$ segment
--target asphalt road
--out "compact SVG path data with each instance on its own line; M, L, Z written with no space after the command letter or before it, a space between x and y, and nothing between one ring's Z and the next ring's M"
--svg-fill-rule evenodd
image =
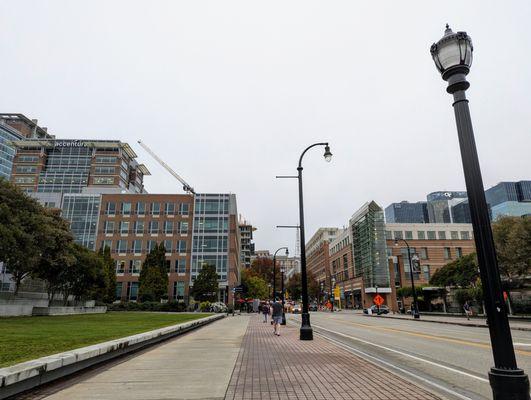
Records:
M379 365L450 399L492 399L492 394L488 380L488 371L493 364L488 329L484 328L373 317L351 312L312 312L311 323L316 333L321 334ZM531 332L512 330L518 366L531 374ZM299 316L289 315L290 322L298 322Z

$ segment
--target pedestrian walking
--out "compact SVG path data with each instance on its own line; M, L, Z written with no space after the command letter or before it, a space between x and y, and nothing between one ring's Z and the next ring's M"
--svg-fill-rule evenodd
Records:
M263 323L267 323L267 318L269 314L269 305L267 301L262 307L263 321Z
M283 307L281 303L277 297L275 301L272 306L272 317L274 324L274 334L278 336L280 336L280 327L282 320L282 315Z
M472 315L472 310L469 304L468 305L468 301L467 300L463 306L463 308L467 318L467 320L470 320L470 316Z

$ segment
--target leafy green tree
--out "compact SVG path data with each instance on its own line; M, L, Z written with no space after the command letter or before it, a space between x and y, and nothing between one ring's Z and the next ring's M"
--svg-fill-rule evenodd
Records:
M40 243L40 248L41 256L31 272L32 277L44 280L46 283L48 295L48 299L52 301L55 295L61 288L62 283L61 280L65 269L70 267L76 261L73 249L73 238L69 228L69 223L60 216L58 210L43 209L41 217L44 223L43 229L46 240Z
M45 229L46 225L42 206L35 200L29 197L18 188L0 177L0 260L5 263L13 277L15 284L15 295L17 294L22 280L31 273L41 257L41 246L47 241Z
M267 283L261 277L250 274L249 271L244 270L241 277L242 283L246 290L245 295L247 297L262 299L267 298L269 294L269 289Z
M145 260L142 267L139 278L139 298L141 302L152 301L159 301L168 295L168 277L166 269L166 258L165 256L166 250L162 242L160 244L150 251Z
M98 253L103 263L103 269L104 287L98 292L97 297L101 300L106 303L112 303L115 299L116 283L115 262L111 256L111 249L107 246L105 246L105 249L100 249L99 253Z
M308 286L308 293L310 298L317 299L319 298L320 291L320 287L319 283L315 277L312 273L308 272L307 274Z
M464 288L475 285L479 277L478 267L476 254L474 253L459 258L447 264L435 272L430 280L430 284L433 285L443 287L454 287L456 286Z
M193 285L192 294L195 300L203 302L208 301L212 302L217 299L218 287L218 276L215 265L205 264L196 278Z
M300 273L295 273L297 274L292 275L288 281L286 285L286 288L289 294L290 298L290 299L298 301L301 297L301 282L302 282Z
M492 225L494 239L500 271L503 278L510 282L515 282L517 286L523 284L523 278L531 273L531 217L510 217L506 216L497 219Z

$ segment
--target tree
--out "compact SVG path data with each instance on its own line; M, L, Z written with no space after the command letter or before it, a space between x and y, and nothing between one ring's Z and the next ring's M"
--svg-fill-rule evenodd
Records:
M433 285L443 287L453 287L457 286L465 288L470 286L474 286L478 280L479 274L476 254L474 253L459 258L447 264L435 272L430 280L430 284Z
M310 298L317 299L319 298L320 291L320 287L319 283L315 277L312 273L308 272L307 274L308 288L308 293Z
M29 197L19 188L0 177L0 260L4 262L12 276L15 283L15 294L17 296L21 281L30 274L35 266L39 261L41 254L41 247L47 240L45 232L46 222L43 217L43 207L35 200Z
M159 301L167 295L168 289L168 278L166 268L166 258L165 256L166 250L162 242L161 244L152 249L146 257L141 270L139 278L139 297L140 301Z
M531 273L531 217L513 217L505 216L497 219L492 225L494 239L499 267L501 275L510 283L514 282L518 285L523 283L523 278Z
M292 300L299 300L301 297L301 282L302 282L300 273L295 273L297 274L292 275L288 281L286 285L286 288Z
M105 245L105 249L100 249L99 255L103 263L103 267L104 287L98 292L97 297L104 302L108 303L112 303L115 299L116 295L116 283L115 262L111 256L111 251L109 247Z
M252 298L264 299L269 296L269 288L266 282L261 277L255 276L251 274L245 269L242 273L241 279L242 283L246 290L245 295Z
M196 278L193 285L192 294L195 300L203 302L205 301L209 301L211 302L217 300L218 286L218 276L215 265L205 264Z
M46 283L48 295L48 299L52 301L55 295L61 288L61 281L64 270L74 264L76 260L75 255L75 251L72 247L73 243L73 238L69 228L69 223L60 216L58 210L43 209L41 217L44 224L43 228L46 239L40 245L40 256L32 271L31 275L36 278L44 280Z

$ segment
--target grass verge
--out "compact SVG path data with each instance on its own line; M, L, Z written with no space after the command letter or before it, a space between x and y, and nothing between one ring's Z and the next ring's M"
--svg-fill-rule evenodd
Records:
M195 314L151 313L147 312L109 312L104 314L60 316L22 317L4 318L0 319L0 368L49 355L135 334L152 330L201 318L210 315L205 313Z

